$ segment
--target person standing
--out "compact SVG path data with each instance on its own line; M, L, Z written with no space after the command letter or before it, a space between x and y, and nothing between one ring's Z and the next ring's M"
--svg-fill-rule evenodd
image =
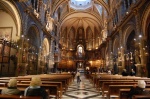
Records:
M135 76L135 72L132 68L130 74L131 76Z
M123 69L122 76L128 76L128 74L126 70L127 69Z
M81 79L80 78L80 72L78 70L76 75L77 77L77 83L80 83Z

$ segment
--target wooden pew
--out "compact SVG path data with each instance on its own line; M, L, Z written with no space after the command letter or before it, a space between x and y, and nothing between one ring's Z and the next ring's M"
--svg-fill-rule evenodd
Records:
M129 93L130 89L119 89L119 98L122 99L127 99L127 97ZM150 88L146 88L144 89L150 91Z
M24 96L12 95L4 95L0 94L0 99L41 99L41 97L37 96L33 96L35 97L31 96Z
M1 77L0 80L10 80L11 77Z
M150 95L135 95L131 98L134 99L150 99Z
M17 77L18 80L18 78L21 79L25 79L23 78L28 79L32 79L30 78L34 76L39 76L40 77L42 81L49 81L58 82L62 82L62 86L64 90L64 92L65 92L70 84L71 84L73 77L71 74L43 74L41 75L35 75L21 76ZM31 80L27 80L29 81Z
M109 85L109 89L108 92L107 97L110 99L111 95L115 95L119 97L119 90L122 89L130 89L130 88L134 86L132 85ZM150 88L150 85L146 85L146 88Z
M24 93L25 88L19 87L18 88L21 92L22 96ZM0 94L3 88L4 89L8 87L0 86Z
M108 99L110 99L111 95L115 95L119 97L119 89L129 89L134 85L109 85L108 95L107 93L107 95Z
M0 80L0 83L8 83L10 81L8 80Z
M58 86L56 85L44 84L40 85L45 88L47 91L48 89L49 95L56 95L54 96L58 99L60 95L59 94ZM21 88L25 88L29 87L29 84L22 84L18 83L17 85L18 89Z
M99 80L110 80L121 79L119 78L123 76L121 75L110 75L106 74L108 75L98 75L96 76L95 74L95 78L93 75L93 82L95 87L97 87L98 84L99 86Z
M6 83L0 83L0 86L5 87L6 85Z
M46 81L55 82L61 82L62 84L62 88L63 90L61 91L66 92L66 90L67 90L69 85L67 84L67 80L65 79L52 79L44 78L43 77L42 82Z
M119 89L119 98L122 99L127 99L128 94L130 90L130 88L126 89Z
M104 94L107 94L109 89L109 85L133 85L138 83L136 82L128 82L128 79L127 82L122 81L124 82L103 82L102 89L102 94L104 97Z
M62 90L64 87L65 91L66 91L69 85L70 84L71 84L73 77L71 74L49 74L51 75L47 74L45 76L45 74L43 75L30 75L26 76L12 77L11 78L16 78L18 82L25 81L30 82L32 77L34 76L38 76L43 80L44 78L44 81L41 82L44 82L43 85L47 84L45 85L57 86L57 88L51 88L52 89L54 89L50 91L50 93L53 93L54 92L58 98L59 95L61 98L62 94ZM0 84L2 81L2 83L6 83L6 84L8 83L10 78L9 78L4 78L0 80ZM58 91L57 95L54 91L54 90L55 89ZM52 82L50 85L49 82ZM27 87L30 85L26 86Z
M101 90L102 86L104 82L133 82L135 80L120 80L116 79L118 80L99 80L99 83L97 87L98 90Z
M58 82L46 81L42 81L42 84L46 84L50 85L48 84L53 85L57 85L59 90L60 91L58 91L60 96L59 97L63 96L62 95L62 91L63 93L62 88L62 82ZM31 81L20 81L18 84L20 83L25 84L30 84Z
M109 81L114 82L115 82L116 79L117 83L119 81L120 83L121 79L123 81L128 81L126 80L131 81L129 80L137 82L139 80L143 80L147 83L150 82L150 78L134 77L130 76L121 77L117 76L119 77L115 76L110 76L112 77L107 76L105 77L104 77L98 80L96 86L97 89L99 90L102 86L103 82Z

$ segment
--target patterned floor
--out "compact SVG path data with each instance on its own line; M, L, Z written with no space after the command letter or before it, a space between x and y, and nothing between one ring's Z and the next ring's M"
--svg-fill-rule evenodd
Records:
M63 94L62 99L107 99L105 97L101 97L103 96L99 93L101 92L99 92L94 88L92 83L87 79L86 79L84 75L82 73L81 77L81 81L80 84L77 84L76 78L74 81L71 85L70 87L69 85L68 91L67 89L66 93Z

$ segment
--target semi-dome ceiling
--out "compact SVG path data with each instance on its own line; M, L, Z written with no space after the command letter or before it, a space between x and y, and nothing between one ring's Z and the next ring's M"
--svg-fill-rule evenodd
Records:
M69 5L70 3L70 7L76 10L84 10L88 8L92 7L92 3L91 0L70 0Z

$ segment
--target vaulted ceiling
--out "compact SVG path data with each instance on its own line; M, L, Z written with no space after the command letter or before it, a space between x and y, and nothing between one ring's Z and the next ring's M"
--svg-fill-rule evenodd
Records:
M75 50L77 45L80 44L84 45L85 49L88 50L93 50L98 48L106 38L107 36L107 24L109 17L108 17L110 13L109 10L110 9L108 4L109 4L108 0L52 0L52 13L54 13L54 19L58 21L57 25L59 28L58 33L59 31L60 40L60 44L62 44L63 48L66 49Z

